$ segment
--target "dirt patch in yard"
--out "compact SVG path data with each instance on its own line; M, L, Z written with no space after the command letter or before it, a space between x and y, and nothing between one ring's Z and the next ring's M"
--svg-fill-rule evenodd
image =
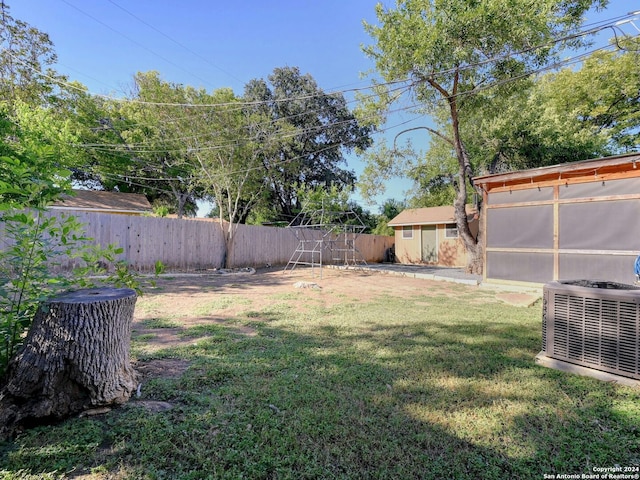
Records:
M178 378L189 368L189 362L181 359L166 359L156 359L136 362L134 366L136 370L141 376L140 381L145 381L151 378L156 378L160 377L167 378Z
M234 317L248 309L258 311L280 300L299 299L294 308L304 310L308 300L313 300L327 306L345 301L364 302L387 295L408 297L435 292L454 296L459 285L364 271L349 271L327 268L323 268L321 277L318 269L303 268L284 272L280 269L261 269L254 275L233 276L211 275L167 275L156 280L156 286L146 290L144 296L138 300L134 324L134 333L158 333L158 330L167 329L165 337L170 336L172 323L189 326L214 322L228 325ZM320 288L296 288L295 284L300 282L315 283Z
M427 308L430 304L429 298L419 299L415 297L455 296L471 303L497 302L496 293L471 286L448 282L413 278L363 270L322 269L298 268L294 271L273 268L259 270L253 275L199 275L169 274L157 279L154 286L147 288L144 295L138 299L135 311L132 332L133 349L142 359L151 358L160 350L190 346L215 335L217 327L239 338L257 335L256 322L269 321L272 309L285 308L302 312L314 307L329 308L335 305L347 303L358 304L389 296L412 299ZM158 360L138 360L137 369L147 378L162 376L167 377L180 376L189 366L188 362L163 358ZM300 282L317 284L317 288L299 288Z

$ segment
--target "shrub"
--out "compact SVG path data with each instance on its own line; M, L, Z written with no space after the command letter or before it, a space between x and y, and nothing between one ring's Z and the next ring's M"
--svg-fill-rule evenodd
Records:
M126 263L117 258L123 250L112 244L105 248L91 244L91 239L83 235L82 225L74 216L62 216L58 218L46 215L40 209L26 210L7 209L1 217L4 230L2 238L4 244L0 251L0 378L4 373L8 363L18 350L40 303L50 297L64 290L95 286L94 276L107 274L103 281L115 286L134 288L139 292L139 284L135 275L130 272Z

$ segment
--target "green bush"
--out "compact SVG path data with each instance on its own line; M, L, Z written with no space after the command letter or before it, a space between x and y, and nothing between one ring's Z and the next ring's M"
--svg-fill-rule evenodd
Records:
M139 291L139 284L135 275L130 272L125 262L117 259L122 250L111 244L105 248L91 244L91 239L83 235L82 224L73 216L54 217L45 215L41 209L23 210L7 209L0 218L3 226L3 248L0 253L0 377L4 372L9 361L14 356L20 346L40 303L50 297L64 290L96 286L92 277L107 274L103 281L115 286L133 288Z

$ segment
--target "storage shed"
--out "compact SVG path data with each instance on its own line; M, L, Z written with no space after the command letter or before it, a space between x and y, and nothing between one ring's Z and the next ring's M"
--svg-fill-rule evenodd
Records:
M596 279L632 284L635 280L634 264L640 250L640 154L636 153L514 172L478 177L473 180L483 193L484 259L484 281L513 281L542 284L553 280Z
M423 263L451 267L461 267L466 266L467 262L466 250L462 241L459 237L455 219L453 206L432 207L404 210L387 224L393 227L395 232L395 256L397 262L405 264L418 264ZM476 213L471 206L467 206L467 212L472 232L477 235L478 227L478 221Z

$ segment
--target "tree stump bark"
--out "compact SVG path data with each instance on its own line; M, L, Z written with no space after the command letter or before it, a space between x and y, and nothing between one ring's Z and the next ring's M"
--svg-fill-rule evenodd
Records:
M129 355L132 318L137 297L134 289L96 288L66 293L53 298L39 306L23 346L9 364L0 393L0 438L7 438L23 426L59 420L89 408L126 403L137 386L137 374L131 365Z

